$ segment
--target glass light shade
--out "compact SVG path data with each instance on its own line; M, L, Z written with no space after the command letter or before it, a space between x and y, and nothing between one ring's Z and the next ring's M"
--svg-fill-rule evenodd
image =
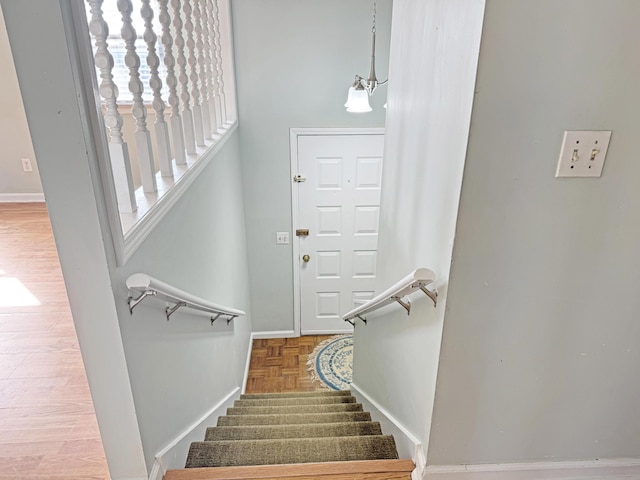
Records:
M347 108L347 112L356 113L361 113L373 111L369 104L367 91L363 90L357 89L353 86L349 88L347 101L344 106Z

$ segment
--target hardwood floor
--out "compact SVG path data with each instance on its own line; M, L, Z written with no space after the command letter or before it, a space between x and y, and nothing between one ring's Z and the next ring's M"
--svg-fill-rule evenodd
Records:
M25 480L89 480L107 480L109 476L76 336L45 204L0 204L0 479Z
M323 390L319 382L312 382L310 374L307 370L307 362L308 356L321 341L331 337L331 335L325 336L305 336L297 338L259 339L253 341L252 351L246 389L246 393L261 393Z

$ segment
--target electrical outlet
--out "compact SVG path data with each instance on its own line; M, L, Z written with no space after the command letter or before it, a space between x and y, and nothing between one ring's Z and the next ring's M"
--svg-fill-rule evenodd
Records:
M289 232L277 232L276 235L276 244L289 244Z
M600 177L602 172L607 151L612 131L565 131L564 137L555 177Z
M32 167L31 160L27 158L23 158L21 159L22 167L24 172L31 172L33 171Z

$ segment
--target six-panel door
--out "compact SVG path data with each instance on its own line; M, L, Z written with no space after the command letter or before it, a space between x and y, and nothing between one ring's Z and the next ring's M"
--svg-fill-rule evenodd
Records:
M349 332L352 327L341 319L342 315L374 296L377 259L377 243L384 135L311 135L298 137L298 173L305 178L304 182L297 183L299 212L297 229L309 229L308 236L296 237L299 242L300 293L301 334Z

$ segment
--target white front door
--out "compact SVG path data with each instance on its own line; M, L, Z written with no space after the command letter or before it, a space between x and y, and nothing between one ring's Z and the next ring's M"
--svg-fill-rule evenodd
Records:
M351 325L341 319L342 315L374 296L377 258L377 247L384 137L383 133L365 134L297 135L297 164L293 164L294 174L302 177L293 183L294 209L297 203L297 216L294 212L294 230L308 230L308 235L295 236L294 267L298 269L299 290L296 304L299 308L301 334L321 334L352 331Z

